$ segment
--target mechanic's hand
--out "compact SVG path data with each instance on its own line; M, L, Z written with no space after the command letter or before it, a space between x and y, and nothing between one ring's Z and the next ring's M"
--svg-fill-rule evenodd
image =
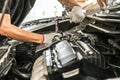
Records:
M61 36L61 34L59 33L53 32L55 33L44 34L44 43L51 44L54 37L57 36Z
M85 17L85 12L87 11L83 10L80 6L74 6L72 9L72 10L69 15L71 19L71 22L78 23L82 22L83 21Z

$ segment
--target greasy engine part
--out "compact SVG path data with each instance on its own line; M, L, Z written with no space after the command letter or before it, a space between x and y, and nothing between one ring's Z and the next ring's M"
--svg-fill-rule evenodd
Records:
M70 30L74 33L67 34L63 32L63 36L59 39L59 41L54 43L43 50L37 52L31 50L35 50L36 45L30 46L33 44L18 44L16 47L16 56L14 57L16 60L16 65L15 63L16 68L12 67L11 69L14 69L11 71L10 69L10 75L8 74L6 75L10 77L12 76L13 78L6 79L6 80L15 79L22 80L20 79L26 80L30 77L29 74L31 73L31 69L34 62L34 57L39 57L43 52L46 56L47 66L49 74L50 79L53 80L91 80L99 80L103 79L112 80L117 79L117 77L120 77L120 32L119 23L120 25L119 18L119 6L114 10L115 6L110 9L105 8L111 12L106 14L104 10L103 13L98 13L94 15L88 15L87 18L89 20L93 20L89 22L90 24L85 23L87 26L77 33L72 30ZM23 27L29 30L40 34L43 29L43 26L45 26L43 32L47 30L50 31L52 27L54 31L55 30L55 23L54 18L47 19L49 18L46 19L33 21L27 23L23 25ZM69 27L76 27L76 25L71 25L73 24L69 23L69 19L64 18L60 19L59 28L60 26L59 30L66 31L66 26ZM77 27L75 31L79 31L78 24ZM14 73L18 73L16 74L14 76ZM64 44L66 47L63 46L64 42ZM67 28L67 30L69 29L71 28ZM12 56L11 61L13 58Z
M36 48L36 45L31 44L27 43L23 43L16 46L16 54L15 59L16 57L16 63L15 61L12 67L12 74L14 74L16 78L21 79L29 80L30 79L31 71L34 59L35 52Z
M13 62L13 64L7 75L5 76L3 80L16 80L14 79L21 80L29 80L30 78L31 73L25 68L24 67L20 67L20 68L15 64Z
M0 47L0 54L1 52L0 57L0 79L6 75L10 69L11 68L13 59L14 59L15 53L14 53L12 48L14 47L7 45L5 46Z
M80 31L77 32L69 33L68 34L63 32L63 36L56 40L54 41L57 41L47 48L46 48L43 50L39 51L35 51L35 45L26 43L16 45L16 54L17 68L14 68L20 70L20 73L17 73L21 75L21 72L26 75L29 73L31 73L29 68L26 68L26 70L24 65L26 65L30 62L35 61L33 59L36 54L37 57L41 56L38 54L42 54L44 50L44 52L47 56L47 66L49 74L49 78L50 76L51 80L72 80L83 79L87 76L91 76L90 77L103 79L110 78L114 77L119 76L119 61L116 60L120 59L120 58L113 53L117 52L118 53L120 52L115 49L112 50L112 46L106 41L111 38L106 35L97 34L87 33L83 33ZM22 76L17 77L14 77L18 79L22 79L21 78L26 80L26 77ZM62 47L64 43L65 47L66 46L64 51L63 47L61 49L61 45ZM105 51L107 52L103 53L103 48L107 49ZM29 69L28 73L24 73L24 72ZM120 42L118 41L114 41L118 43ZM13 67L13 72L15 72L14 69ZM99 49L99 44L101 49ZM72 76L71 73L74 73ZM25 71L22 72L22 70L23 70ZM22 68L24 69L20 69L21 68ZM10 79L5 79L8 80ZM105 41L105 45L104 43ZM19 75L15 75L17 76ZM64 79L63 78L64 75ZM112 53L109 53L110 52ZM61 55L62 54L64 55ZM114 55L114 58L113 56Z
M8 73L5 77L4 79L7 80L12 80L16 79L21 80L29 80L31 75L31 71L34 59L35 52L36 48L36 44L34 45L31 43L23 43L22 41L22 43L18 41L14 40L16 41L13 40L13 41L9 41L10 44L12 42L12 45L14 45L14 51L16 54L14 57L14 61L12 62L12 66Z
M86 33L91 34L98 35L96 36L103 41L101 42L108 45L112 47L113 50L114 48L120 50L120 43L119 45L120 39L120 26L119 28L120 20L120 12L119 8L120 4L119 5L106 7L103 11L100 12L95 14L96 15L87 15L87 18L91 20L92 20L94 21L90 23L83 29L81 30ZM102 40L103 38L105 40ZM117 53L116 51L115 53Z
M43 50L45 51L43 52L46 58L45 57L45 61L48 71L49 75L51 79L52 80L67 80L80 79L80 76L86 75L89 76L104 79L115 76L113 72L111 70L107 69L108 64L107 64L104 56L98 52L95 48L90 45L89 40L87 42L87 37L84 36L80 34L75 34L74 39L73 37L73 33L72 35L68 34L70 35L66 38L63 35L62 41L56 43L52 45L47 49ZM65 39L67 39L68 40L63 40ZM60 79L57 78L59 77Z
M30 62L34 61L33 60L33 57L35 53L35 46L31 44L23 43L24 44L20 44L16 46L16 56L15 56L18 63L19 64L23 65L24 64ZM21 57L22 57L22 58L21 59Z
M102 11L93 15L87 15L87 18L90 20L92 20L88 25L81 29L83 33L89 35L89 39L92 45L92 46L104 56L109 66L107 67L110 67L113 72L114 72L116 77L119 77L120 71L120 61L119 63L120 57L120 52L119 54L120 50L120 26L119 28L120 23L120 19L119 14L120 16L120 11L119 7L120 5L115 5L117 6L113 6L107 7ZM112 80L111 78L110 80Z
M31 70L32 70L32 66L36 58L38 58L41 54L42 53L37 53L36 48L36 44L30 43L25 43L17 41L14 42L14 39L12 45L13 45L15 49L14 50L16 51L13 51L17 54L14 57L14 61L17 63L11 62L14 63L14 66L12 66L12 67L9 71L8 69L9 73L7 74L6 74L4 79L7 80L13 79L12 80L16 79L21 80L21 79L25 79L25 80L30 78ZM51 25L53 28L52 32L53 31L55 30L55 19L54 17L52 18L43 19L32 21L27 23L22 27L27 28L28 28L28 30L32 31L37 33L42 32L43 28L45 31L47 27L48 31ZM67 28L65 28L65 30L71 27L72 25L72 27L76 26L70 23L68 18L63 17L59 17L58 20L60 20L59 22L60 26L59 30L60 29L62 29L61 26L65 25L69 27ZM6 45L7 42L8 44L10 39L6 39L2 40L5 42L1 42L0 46L1 44L1 46ZM34 25L36 26L31 28L31 26L32 26ZM39 26L46 26L41 28L42 27ZM15 68L13 67L15 66Z

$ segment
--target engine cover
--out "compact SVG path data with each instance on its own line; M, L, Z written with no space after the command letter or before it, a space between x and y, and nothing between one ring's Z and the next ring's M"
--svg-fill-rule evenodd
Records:
M81 76L79 75L85 71L81 71L82 68L83 70L83 64L87 62L89 64L93 63L92 64L98 67L100 67L104 68L105 66L105 61L104 57L91 46L84 42L80 40L72 41L63 40L63 41L58 42L51 46L47 49L44 52L45 58L46 56L45 61L48 71L49 75L51 76L52 80L59 80L58 77L62 78L64 80L68 79L72 80L74 77L77 78L76 76Z

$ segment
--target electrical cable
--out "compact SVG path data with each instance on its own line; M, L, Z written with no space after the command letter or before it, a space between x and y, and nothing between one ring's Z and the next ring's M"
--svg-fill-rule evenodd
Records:
M113 67L118 68L120 69L120 66L119 66L112 64L108 64Z

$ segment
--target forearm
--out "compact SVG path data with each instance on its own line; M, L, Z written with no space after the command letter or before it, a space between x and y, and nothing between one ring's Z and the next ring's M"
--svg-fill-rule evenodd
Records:
M104 7L105 4L106 6L106 0L97 0L97 1L100 6L100 7Z
M43 43L44 37L43 39L43 35L38 34L29 32L24 30L20 29L17 27L13 25L2 25L1 28L1 32L0 30L1 35L3 35L14 39L26 42L30 42L39 43Z
M79 6L78 2L75 0L66 0L74 6Z
M5 14L3 19L2 22L1 26L0 27L0 34L14 39L26 42L40 43L43 43L44 38L43 35L38 34L29 32L18 28L17 26L11 24L10 15L9 14ZM2 15L0 12L0 17Z
M69 8L73 8L75 6L80 6L78 2L75 0L62 0L63 4L68 6Z

